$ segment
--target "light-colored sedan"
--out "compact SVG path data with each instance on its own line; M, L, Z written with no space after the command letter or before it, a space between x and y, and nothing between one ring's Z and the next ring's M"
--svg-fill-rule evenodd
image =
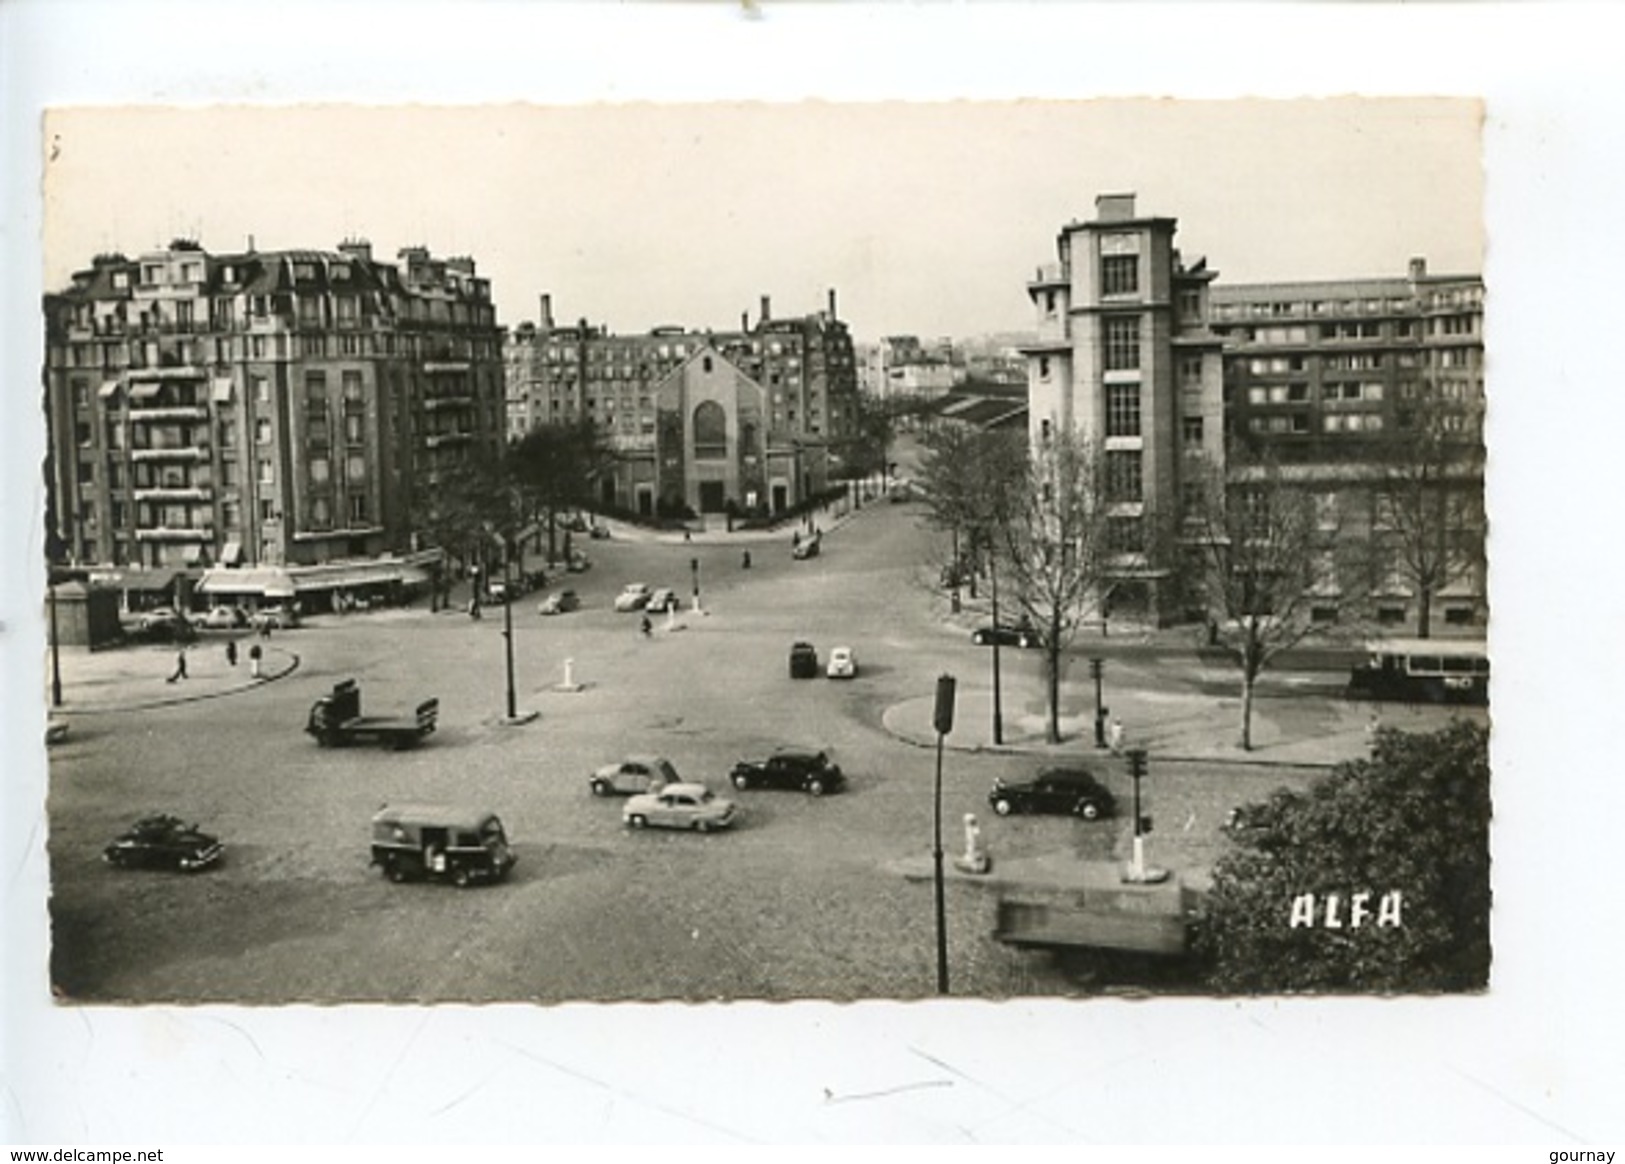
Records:
M599 796L644 794L660 792L665 786L680 783L680 777L671 762L663 756L643 754L629 756L621 762L600 767L589 777L589 785L593 794Z
M634 612L644 609L653 593L649 585L642 583L630 583L625 585L614 601L614 610L618 612Z
M848 679L856 677L858 670L858 664L852 648L845 646L836 646L831 651L826 670L827 677L834 679Z
M683 782L666 786L656 793L633 796L623 807L623 821L629 828L660 827L703 832L730 827L738 819L737 807L733 801L717 796L702 784Z

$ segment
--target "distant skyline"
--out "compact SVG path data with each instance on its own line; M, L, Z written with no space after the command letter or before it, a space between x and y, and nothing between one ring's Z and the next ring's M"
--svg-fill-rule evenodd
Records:
M335 248L345 237L366 237L385 261L408 244L475 258L507 326L535 319L545 291L560 323L583 318L627 334L664 324L728 330L769 295L775 316L822 310L833 288L840 313L861 341L904 332L930 337L1027 330L1033 322L1024 287L1037 265L1055 260L1055 235L1068 220L1092 218L1098 193L1135 192L1140 213L1178 218L1177 243L1188 261L1203 255L1226 283L1400 275L1413 255L1438 272L1480 272L1483 259L1480 105L1468 99L1351 99L1286 101L1152 101L524 106L333 106L69 109L47 115L45 285L58 290L99 251L135 255L187 236L213 251Z

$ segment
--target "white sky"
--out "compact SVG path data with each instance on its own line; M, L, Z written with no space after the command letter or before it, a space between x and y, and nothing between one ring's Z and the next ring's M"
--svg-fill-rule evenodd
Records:
M960 335L1031 327L1025 280L1054 254L1055 234L1068 219L1093 217L1096 193L1135 190L1141 212L1178 218L1184 255L1205 254L1228 282L1402 274L1410 255L1427 255L1433 270L1479 271L1483 238L1479 103L1471 100L1346 100L1173 102L1135 101L426 107L355 107L70 110L48 118L47 286L57 287L100 250L135 254L185 235L213 250L334 247L344 236L367 236L382 259L420 241L439 254L472 254L491 283L502 323L535 318L539 291L551 291L556 319L588 318L628 333L666 322L729 329L767 293L777 314L803 314L823 307L830 287L858 337L887 334Z

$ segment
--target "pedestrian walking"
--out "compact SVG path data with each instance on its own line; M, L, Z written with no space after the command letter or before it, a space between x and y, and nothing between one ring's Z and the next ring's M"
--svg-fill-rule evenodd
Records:
M1109 738L1110 750L1115 754L1121 754L1124 741L1124 729L1120 720L1113 716L1109 729Z
M691 543L691 532L689 528L685 527L683 533L683 539L685 543Z
M225 648L225 655L229 666L234 667L237 665L238 657L238 649L236 639L231 639L227 641Z
M269 615L262 615L260 620L258 629L260 638L267 640L271 637L272 627Z
M646 614L641 617L641 632L644 638L650 637L652 632L652 622Z
M173 683L188 677L187 668L187 648L183 645L177 650L175 671L167 678L167 683Z
M251 671L251 677L256 680L262 678L262 658L263 652L261 646L257 643L250 646L248 653Z

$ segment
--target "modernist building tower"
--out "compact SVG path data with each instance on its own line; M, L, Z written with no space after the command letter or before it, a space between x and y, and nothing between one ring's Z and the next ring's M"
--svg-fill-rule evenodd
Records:
M1066 225L1057 239L1058 262L1041 266L1027 287L1038 317L1037 341L1027 348L1030 440L1039 448L1059 430L1081 434L1101 447L1116 560L1110 603L1116 609L1160 614L1167 603L1161 591L1174 569L1173 550L1155 532L1177 519L1187 485L1201 485L1204 462L1223 458L1222 340L1208 326L1209 298L1215 274L1200 259L1187 265L1174 245L1175 219L1138 215L1133 194L1110 194L1097 197L1095 219Z
M515 437L535 425L590 418L605 431L618 458L614 471L599 481L599 504L638 513L722 512L729 508L782 510L822 490L858 422L857 370L849 330L837 317L833 291L826 312L776 319L765 295L755 325L742 316L738 332L707 332L663 326L643 334L618 335L584 321L562 327L554 322L550 296L542 295L539 321L516 327L506 349L509 435Z
M1361 578L1327 576L1316 618L1341 622L1354 613L1345 599L1358 592L1363 616L1396 626L1417 617L1417 600L1400 567L1397 529L1383 494L1392 487L1394 451L1424 423L1442 430L1440 471L1428 482L1448 519L1440 538L1459 550L1460 568L1436 600L1448 625L1480 623L1484 614L1482 421L1483 401L1482 281L1477 275L1431 275L1421 258L1396 277L1226 286L1199 260L1187 265L1174 247L1175 219L1137 215L1132 194L1100 196L1094 220L1068 224L1058 237L1058 262L1040 268L1027 287L1038 311L1038 340L1027 349L1030 440L1038 448L1060 429L1082 434L1101 448L1118 568L1109 592L1114 609L1137 608L1162 620L1179 617L1176 579L1182 514L1200 502L1215 466L1237 480L1226 453L1236 442L1287 467L1290 480L1312 493L1327 536L1370 545Z
M399 266L376 261L367 242L347 242L334 251L296 250L211 254L192 241L181 240L137 259L103 254L46 302L46 403L50 424L50 512L54 530L76 563L168 569L207 566L298 566L409 550L414 489L431 489L440 470L464 457L495 455L502 441L502 343L487 285L470 258L435 259L422 247L401 250Z

